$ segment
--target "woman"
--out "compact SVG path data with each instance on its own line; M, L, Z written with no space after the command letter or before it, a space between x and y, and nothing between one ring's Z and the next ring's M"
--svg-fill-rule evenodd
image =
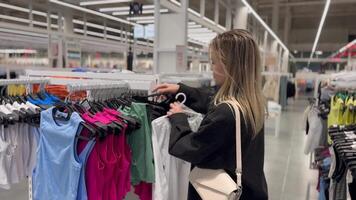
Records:
M264 98L261 89L261 76L259 48L249 32L242 30L232 30L219 35L210 43L210 49L214 78L219 89L213 100L209 102L211 99L208 92L202 91L198 89L191 88L182 84L163 84L158 86L155 90L159 93L169 93L174 94L180 92L186 93L187 99L185 105L191 108L206 115L197 132L192 132L187 121L187 116L182 111L182 107L177 103L171 104L171 108L168 114L172 126L172 130L170 138L170 154L187 161L200 168L217 169L223 169L232 177L236 180L234 173L236 166L235 118L231 109L224 101L231 100L240 105L241 121L242 163L243 168L242 177L243 192L241 198L244 200L263 200L268 199L267 190L267 186L263 169L264 165L264 132L263 127L266 107ZM188 200L196 200L201 199L192 186L190 186Z

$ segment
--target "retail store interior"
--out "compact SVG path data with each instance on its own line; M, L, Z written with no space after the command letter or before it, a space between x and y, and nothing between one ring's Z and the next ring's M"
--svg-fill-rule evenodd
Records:
M148 104L156 86L163 83L177 84L182 83L191 87L208 89L215 87L209 44L214 38L227 31L235 29L245 29L249 31L258 45L261 60L262 90L268 102L264 128L265 141L264 168L268 190L268 200L341 200L356 199L356 0L0 0L0 200L115 200L188 200L189 173L184 175L181 165L189 164L168 154L168 145L162 141L156 141L154 120L147 119L150 113L148 108L133 105ZM112 119L110 126L101 121L83 127L98 133L132 130L133 134L110 134L91 143L92 137L79 152L80 141L65 163L59 159L66 155L62 149L69 148L61 145L66 139L46 138L45 130L56 133L56 128L43 125L45 113L58 105L77 113L89 108L99 111L106 106L118 113L132 112L137 108L136 118L132 115L122 116L120 123ZM110 160L113 170L105 165L102 180L109 172L113 181L123 181L112 189L105 190L111 183L103 182L102 196L93 197L93 190L101 185L100 178L88 181L91 156L95 157L100 141L118 142L119 156L115 155L122 163L117 165ZM82 169L77 178L71 165L64 165L73 158ZM50 149L58 154L58 161L45 157ZM127 153L125 136L132 149ZM168 173L165 166L156 166L165 161L170 171ZM67 107L68 102L81 106ZM143 121L142 115L146 115L147 124ZM56 117L68 118L70 114ZM73 126L68 132L77 131ZM161 157L155 148L163 152ZM125 180L129 181L127 185L122 184ZM153 161L147 166L147 160Z

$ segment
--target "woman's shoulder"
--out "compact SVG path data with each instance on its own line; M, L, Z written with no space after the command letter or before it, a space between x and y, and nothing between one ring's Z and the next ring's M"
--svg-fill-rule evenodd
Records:
M208 118L214 118L218 119L223 120L227 123L235 123L235 118L233 112L230 107L227 103L220 103L220 104L213 106L212 106L207 115Z

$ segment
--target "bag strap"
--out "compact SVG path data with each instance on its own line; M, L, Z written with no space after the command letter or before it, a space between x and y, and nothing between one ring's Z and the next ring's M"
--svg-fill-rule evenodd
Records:
M235 116L236 126L235 124L236 130L236 171L235 171L237 178L237 189L241 188L242 186L242 158L241 138L241 123L239 106L235 103L230 101L227 101L227 103Z

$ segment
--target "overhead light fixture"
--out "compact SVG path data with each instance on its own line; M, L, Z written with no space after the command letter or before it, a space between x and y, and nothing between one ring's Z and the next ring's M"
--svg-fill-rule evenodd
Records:
M190 8L188 8L188 12L189 12L199 17L201 16L200 13L199 13L196 11Z
M188 25L195 25L197 23L193 21L190 22L188 22Z
M154 24L154 20L138 20L140 21L136 21L136 23L141 24Z
M354 40L346 45L347 46L342 47L338 52L338 53L342 53L343 52L351 47L356 44L356 39Z
M123 19L118 18L113 16L102 13L92 10L78 6L68 3L57 0L48 0L52 3L53 3L67 7L84 12L99 16L104 18L119 22L131 25L133 26L136 25L136 24Z
M128 11L121 11L119 12L113 12L112 15L117 15L115 16L122 15L128 15L131 13ZM152 14L156 12L153 10L144 10L143 9L142 14ZM161 8L160 13L166 13L170 11L167 9L162 9Z
M295 49L293 53L296 54L299 52L296 50Z
M214 32L207 28L201 28L197 29L188 29L188 33L214 33Z
M109 12L124 11L129 11L130 9L131 8L127 6L125 7L118 7L102 8L98 10L101 12ZM143 5L143 10L154 9L154 5Z
M169 1L176 5L180 7L181 5L181 3L175 0L171 0Z
M209 23L216 24L215 22L207 17L204 16L203 19L209 22Z
M198 25L188 25L189 30L190 29L200 28L203 26L199 24L200 25L196 24Z
M324 25L327 14L330 7L331 0L326 0L326 2L323 13L319 26L316 36L313 46L312 51L310 55L310 56L308 63L308 67L310 64L311 60L313 57L318 44L323 27L323 25Z
M318 55L322 55L324 53L321 51L315 51L315 54Z
M132 20L130 21L135 20L137 20L135 21L140 20L154 20L154 16L138 16L136 17L128 17L127 20Z
M102 4L106 4L121 3L132 2L132 0L100 0L98 1L90 1L80 2L80 5L83 6L98 5Z
M226 27L222 26L223 25L218 24L218 27L225 31L226 31Z
M328 57L331 58L332 58L341 53L347 50L353 46L356 45L356 39L352 41L341 48L336 52L330 56Z
M282 47L286 52L289 52L288 48L286 46L280 39L270 28L257 13L252 7L246 0L241 0L244 5L250 10L253 15L262 25L270 34Z

